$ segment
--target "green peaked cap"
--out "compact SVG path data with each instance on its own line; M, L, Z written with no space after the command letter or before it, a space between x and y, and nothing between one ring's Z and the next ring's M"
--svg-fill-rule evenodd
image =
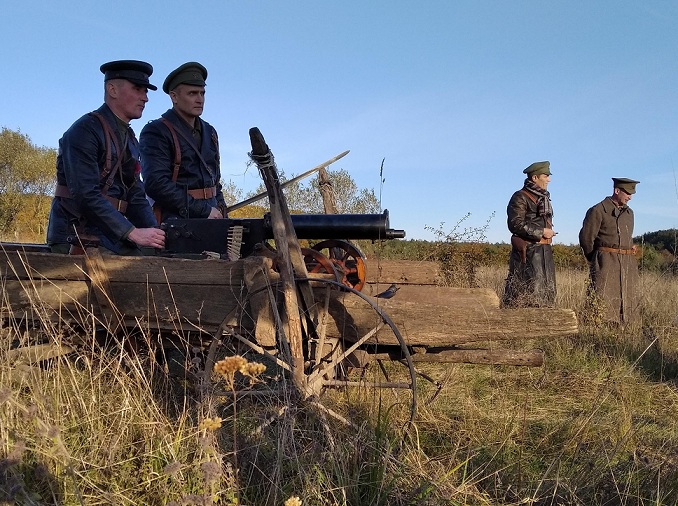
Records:
M636 194L636 185L641 182L634 180L626 178L612 178L614 184L614 188L619 188L629 194Z
M528 178L534 175L539 175L544 174L551 175L550 168L550 161L542 161L533 163L522 171L526 174Z

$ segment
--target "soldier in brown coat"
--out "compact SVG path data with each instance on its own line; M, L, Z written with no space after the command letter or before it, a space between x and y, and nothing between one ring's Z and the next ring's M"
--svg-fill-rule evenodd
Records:
M633 210L627 205L636 191L636 185L640 182L626 178L613 178L613 194L591 208L587 211L579 237L579 243L589 264L591 285L604 305L606 319L611 322L630 323L637 320L639 316L639 299L638 294L639 278L637 264L635 256L636 248L632 241L634 222Z

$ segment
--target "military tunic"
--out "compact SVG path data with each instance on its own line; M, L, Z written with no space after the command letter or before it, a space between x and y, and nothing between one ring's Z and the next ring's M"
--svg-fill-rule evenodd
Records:
M552 228L551 216L543 214L539 211L539 203L528 196L525 190L519 190L513 194L507 207L507 221L509 230L513 233L512 246L509 262L509 270L502 302L503 307L546 306L553 306L556 298L555 268L550 240L547 245L542 239L544 228ZM519 243L525 245L524 258Z
M78 232L98 237L102 247L116 253L138 253L137 245L127 239L133 228L149 228L157 225L139 177L140 168L138 143L131 128L126 128L123 136L118 125L118 120L109 107L105 103L96 112L102 115L117 139L121 153L116 152L113 142L110 146L111 166L115 167L121 156L123 161L115 174L105 195L101 192L107 183L101 179L106 162L107 151L106 134L99 119L91 114L82 115L60 138L56 172L58 187L67 188L65 192L70 193L70 197L54 196L50 211L47 234L47 243L54 247L67 244L69 236L74 236L78 226ZM126 203L126 209L121 213L107 196Z
M639 298L638 294L639 278L637 262L633 252L633 239L634 215L632 209L627 206L619 207L608 197L587 211L579 237L579 242L585 256L589 263L589 270L592 287L602 300L605 306L605 316L608 321L629 323L639 319Z
M177 135L181 159L176 181L173 181L175 150L173 134L161 118L150 122L141 130L140 143L142 166L142 176L148 196L162 209L161 222L173 217L186 218L207 218L212 208L224 209L225 205L220 178L220 163L216 130L208 123L200 118L196 118L199 134L198 140L194 138L194 133L190 126L178 116L174 110L170 109L161 116L171 123ZM193 196L194 190L207 190L207 195Z

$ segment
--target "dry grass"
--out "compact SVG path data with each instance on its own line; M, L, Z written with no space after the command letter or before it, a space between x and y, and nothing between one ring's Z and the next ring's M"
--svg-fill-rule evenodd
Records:
M546 351L546 365L539 369L464 365L429 366L422 369L444 382L444 390L431 406L420 406L416 422L403 441L399 437L403 419L398 411L379 410L378 400L362 413L355 413L357 428L329 427L313 409L284 398L287 410L259 433L253 431L279 410L279 403L238 401L236 410L227 397L219 398L185 388L186 383L170 380L149 358L131 357L116 348L83 350L77 355L54 360L18 378L16 364L10 365L6 357L13 342L23 337L22 329L3 328L0 349L0 504L114 504L118 505L221 504L278 505L297 495L304 505L358 505L641 504L666 505L678 503L678 322L678 283L669 277L644 274L643 326L635 332L584 323L578 336L548 343L536 338L520 343L520 347L540 347ZM586 273L562 271L558 273L558 306L573 308L583 317ZM475 274L479 285L502 291L505 269L482 268ZM420 400L426 399L434 387L420 380ZM50 334L47 338L58 343L64 337Z

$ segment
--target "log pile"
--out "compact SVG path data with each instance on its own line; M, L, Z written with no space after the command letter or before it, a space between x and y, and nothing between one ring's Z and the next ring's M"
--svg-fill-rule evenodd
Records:
M500 309L498 296L490 289L475 288L471 289L436 286L439 279L437 264L430 262L384 261L368 270L368 280L362 292L375 296L394 283L398 289L393 297L386 299L376 299L397 326L405 340L418 354L414 355L414 361L487 363L522 365L542 365L543 353L539 350L524 352L508 349L507 344L514 346L518 341L538 338L556 339L577 334L578 326L575 312L569 309L538 308ZM377 326L379 316L360 299L338 294L330 307L332 319L327 329L327 334L354 341ZM377 332L369 342L381 345L397 344L392 332L385 328Z

